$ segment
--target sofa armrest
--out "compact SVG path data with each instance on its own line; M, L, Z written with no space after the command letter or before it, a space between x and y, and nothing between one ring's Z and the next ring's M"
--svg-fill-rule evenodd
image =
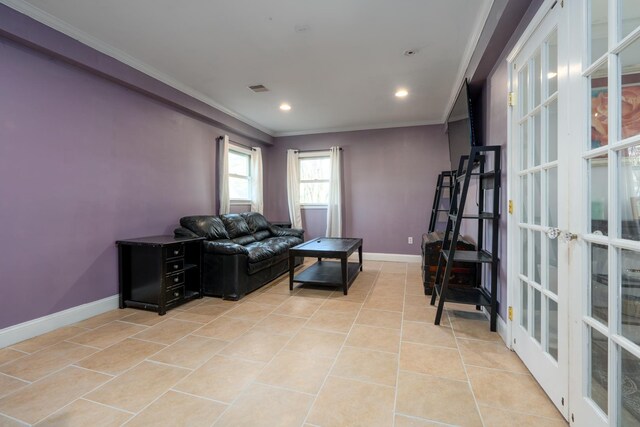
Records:
M304 230L300 229L288 228L282 228L274 225L270 225L269 229L273 236L281 237L284 236L290 236L294 237L303 238Z
M179 227L174 230L174 236L177 237L191 238L195 237L199 237L197 234L186 228L182 227Z
M248 250L244 246L228 241L229 242L209 241L203 242L204 248L204 253L209 253L225 255L232 255L241 254L248 255Z

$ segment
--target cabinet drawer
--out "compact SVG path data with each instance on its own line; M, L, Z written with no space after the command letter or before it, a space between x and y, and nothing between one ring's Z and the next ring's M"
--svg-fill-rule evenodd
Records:
M184 283L184 274L185 273L181 272L179 273L166 276L166 288L169 288Z
M172 261L168 261L166 264L166 272L167 274L171 274L176 272L181 271L184 269L184 259L176 259Z
M184 286L179 286L168 289L165 295L165 302L168 304L184 298Z
M184 245L180 244L174 244L176 245L171 245L166 247L165 250L165 255L166 259L174 258L179 257L183 257L184 255Z

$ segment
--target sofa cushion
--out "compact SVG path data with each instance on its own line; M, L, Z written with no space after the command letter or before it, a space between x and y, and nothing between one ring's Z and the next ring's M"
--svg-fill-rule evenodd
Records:
M272 258L276 254L269 247L269 245L262 242L254 242L244 246L248 252L248 262L253 263L261 261Z
M251 234L248 224L242 216L238 214L225 214L220 216L221 219L228 234L231 239Z
M240 214L245 220L247 223L251 232L255 234L257 232L264 230L268 230L270 226L269 222L266 219L263 215L257 212L247 212Z
M247 245L256 241L255 237L253 235L249 234L249 235L240 236L233 239L231 240L235 243L241 245Z
M253 236L257 242L268 238L272 236L271 235L270 231L266 230L262 230L254 233Z
M221 255L248 255L248 250L244 246L233 243L231 240L217 240L215 241L204 241L203 244L204 252L207 253Z
M288 249L292 246L290 242L283 238L279 237L271 237L262 241L261 241L271 252L277 255L283 254L288 252Z
M204 215L198 216L189 216L181 218L180 221L181 226L191 231L200 237L204 237L208 240L229 239L229 236L221 219L218 216Z

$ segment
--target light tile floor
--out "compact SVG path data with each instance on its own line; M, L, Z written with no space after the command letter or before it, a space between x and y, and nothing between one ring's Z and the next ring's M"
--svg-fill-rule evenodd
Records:
M190 302L163 315L130 309L115 310L0 350L0 426L40 425L53 426L395 426L563 426L567 425L516 355L506 348L496 333L490 333L487 320L472 307L449 305L442 326L433 325L435 311L423 294L419 265L410 263L367 262L346 296L331 288L297 288L290 292L286 275L235 303L210 297Z

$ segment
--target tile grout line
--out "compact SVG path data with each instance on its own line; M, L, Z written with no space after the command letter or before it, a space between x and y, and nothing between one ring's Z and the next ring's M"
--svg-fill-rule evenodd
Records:
M70 404L76 402L80 400L84 400L98 405L122 412L124 412L131 415L129 419L133 418L134 415L135 417L135 413L124 409L113 406L107 404L82 397L77 399L70 403ZM60 411L56 411L56 412L50 415L48 416L50 416Z
M68 365L55 372L59 372L68 367L72 367L104 375L111 376L107 381L98 385L92 389L51 413L46 415L35 423L40 422L49 417L61 411L75 402L82 399L106 406L111 407L111 406L88 398L87 396L101 387L113 381L123 375L132 370L146 361L146 358L117 375L113 375L75 365L77 363L93 355L94 354ZM105 350L129 338L130 337L126 337L101 350ZM120 408L112 407L114 408L129 413L133 412ZM163 348L152 354L154 355L163 350ZM133 418L132 416L126 422Z
M428 419L413 415L406 414L401 412L400 412L396 414L399 415L403 417L425 422L432 423L439 425L450 427L459 427L454 424L450 424L439 421Z
M402 312L400 328L400 338L398 352L398 361L396 373L396 378L394 399L393 412L392 416L393 418L392 423L393 427L395 427L396 423L397 404L398 398L398 394L400 371L401 356L402 350L402 340L404 328L404 311L406 303L405 299L406 297L407 275L408 271L408 263L405 268L405 279L403 287L402 306Z
M76 401L82 399L89 400L93 402L93 400L84 397L103 386L113 381L120 376L125 374L146 361L148 357L154 356L168 346L166 346L139 362L115 376L113 375L77 366L75 364L99 352L107 349L133 336L133 335L123 338L104 348L96 348L99 351L77 361L66 365L59 369L53 371L34 382L33 381L30 385L38 381L40 381L53 375L69 367L72 367L85 370L104 375L111 376L111 378L95 387L86 393L69 402L65 405L37 420L35 424L62 410L70 405ZM72 342L68 340L89 332L94 331L100 328L121 320L123 318L118 318L105 323L94 328L82 328L87 330L81 332L76 335L67 338L49 346L44 347L38 351L40 351L62 342L66 342L91 348L94 348L94 347ZM13 392L8 395L3 397L3 399L19 391L20 389ZM165 319L157 324L161 324L168 319ZM144 330L146 330L150 327L146 325ZM137 334L144 331L139 331L134 334ZM6 414L2 413L3 416L9 416ZM30 354L29 355L37 353L37 351ZM127 322L121 322L123 323L132 324ZM147 341L156 344L155 342ZM131 412L126 410L125 410L125 412ZM123 317L128 317L128 315ZM135 338L139 340L139 338Z
M30 426L33 424L30 424L17 418L11 416L5 413L0 413L0 415L1 415L12 420L17 422L22 425L26 426Z
M180 390L177 390L173 388L170 388L167 392L171 391L172 392L182 394L196 398L202 399L215 403L227 406L229 405L228 403L218 400L203 396L198 395Z
M458 341L458 338L455 330L453 326L453 321L448 311L446 313L449 320L450 325L452 333L453 333L457 351L467 380L467 385L472 395L478 415L480 419L482 426L487 427L485 423L480 410L480 406L477 400L475 393L471 384L471 380L468 373L466 364L464 362Z
M254 379L247 383L247 384L238 394L223 412L219 416L212 425L213 426L222 418L250 386L254 384L261 384L257 379L262 373L271 363L287 346L300 331L305 328L306 324L310 321L314 314L320 310L320 307L326 303L327 298L320 304L306 320L304 324L299 328L297 332L291 335L284 345L274 355L268 362L264 363L264 365L257 374ZM294 297L299 292L296 292L288 298L279 305L275 307L273 311L268 314L263 319L272 314L278 314L274 312L282 305L292 297ZM255 328L259 324L257 323L248 329L245 333ZM283 280L273 285L273 287L285 282L284 280ZM313 405L313 401L307 412L307 417ZM244 335L244 333L238 337L237 339ZM268 289L263 292L268 292ZM295 317L294 315L289 317ZM296 289L292 290L296 291Z
M309 417L317 401L318 397L322 391L336 364L352 330L355 324L355 319L345 337L345 339L342 344L335 356L333 362L329 368L320 387L319 387L315 397L311 403L308 410L304 420L303 419L302 425L306 424ZM380 273L380 269L378 269L373 282L373 286L370 287L364 302L361 306L357 313L356 318L357 319L374 287Z
M20 378L13 375L2 372L0 372L0 375L6 376L20 381L22 382L26 382L28 384L32 384L38 380L31 381ZM6 395L7 396L13 393L13 392L10 393Z

